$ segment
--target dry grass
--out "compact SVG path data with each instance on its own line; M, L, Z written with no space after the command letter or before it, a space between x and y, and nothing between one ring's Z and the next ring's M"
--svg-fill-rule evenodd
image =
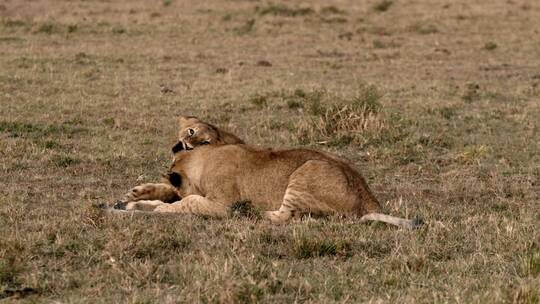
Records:
M384 120L379 113L381 105L378 101L380 97L375 87L371 86L361 90L359 94L350 99L341 99L337 96L334 96L323 91L317 91L306 94L299 94L298 90L294 93L302 97L304 102L300 104L307 104L307 112L302 121L298 125L298 129L295 135L301 144L315 143L341 147L349 145L356 139L365 139L372 135L380 137L384 136L383 131L389 130L388 124ZM291 108L291 102L287 103Z
M315 1L296 4L284 1L40 1L4 1L0 6L0 298L33 302L235 302L324 303L378 302L538 303L540 280L540 153L540 68L538 57L540 6L533 1ZM360 225L350 218L311 219L284 226L272 226L240 203L229 221L187 216L110 216L91 206L95 203L114 200L137 183L157 181L170 160L169 149L175 138L176 115L195 114L234 132L250 143L278 147L302 146L333 151L355 162L389 213L402 216L421 216L428 221L425 229L409 232L378 225Z

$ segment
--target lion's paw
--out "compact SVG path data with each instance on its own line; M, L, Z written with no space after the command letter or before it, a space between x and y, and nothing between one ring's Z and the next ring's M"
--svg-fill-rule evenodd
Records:
M122 210L126 210L126 207L127 203L122 201L117 201L115 204L114 202L113 209Z
M125 202L129 202L143 200L152 199L152 196L155 192L155 186L152 184L144 184L135 187L131 189L126 193L121 201Z

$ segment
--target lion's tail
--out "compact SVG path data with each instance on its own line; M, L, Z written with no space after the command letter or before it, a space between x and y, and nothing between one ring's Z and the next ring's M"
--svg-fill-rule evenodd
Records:
M423 219L417 218L410 220L389 215L380 213L370 213L361 217L360 222L374 221L378 221L383 222L407 229L415 229L420 227L424 225Z

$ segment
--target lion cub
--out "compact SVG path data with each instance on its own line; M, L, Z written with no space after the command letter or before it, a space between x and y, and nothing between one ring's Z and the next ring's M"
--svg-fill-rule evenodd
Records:
M178 121L179 126L178 139L178 143L171 149L174 154L184 150L188 151L198 146L207 145L240 144L244 144L243 140L232 134L218 128L213 125L204 122L193 116L181 116ZM144 200L158 200L167 203L173 203L181 199L176 189L170 185L169 176L164 176L166 183L146 183L133 188L120 200L120 205L124 204L128 202Z
M417 222L379 213L381 209L380 204L371 192L362 176L345 161L332 154L306 149L277 150L261 149L242 144L223 144L207 145L211 140L198 141L199 145L195 148L192 140L189 147L185 138L180 141L184 149L191 147L192 151L185 152L178 150L169 172L165 177L170 185L162 184L182 199L169 205L157 195L153 197L142 194L147 186L143 185L141 191L132 190L130 201L117 207L122 209L196 214L223 217L227 216L230 206L237 201L250 201L256 207L266 211L264 215L274 223L284 223L302 214L328 215L337 213L362 217L361 221L376 220L407 228L417 227ZM200 130L212 130L218 134L217 129L188 128L186 134L186 118L181 121L181 133L192 139ZM192 121L200 125L205 124L196 119ZM208 134L200 133L202 139ZM238 140L234 135L230 141Z
M244 142L236 136L220 129L210 124L201 121L197 118L192 116L181 116L179 119L179 125L178 142L172 149L173 153L176 153L182 150L191 150L195 147L202 145L213 144L243 144Z

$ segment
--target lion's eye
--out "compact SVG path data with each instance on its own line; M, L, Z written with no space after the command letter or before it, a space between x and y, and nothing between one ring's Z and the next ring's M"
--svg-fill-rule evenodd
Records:
M206 141L202 141L201 144L202 145L206 145L210 144L210 141L208 140L204 140Z
M195 133L195 131L194 130L190 128L190 129L187 130L187 132L189 136L193 136Z

